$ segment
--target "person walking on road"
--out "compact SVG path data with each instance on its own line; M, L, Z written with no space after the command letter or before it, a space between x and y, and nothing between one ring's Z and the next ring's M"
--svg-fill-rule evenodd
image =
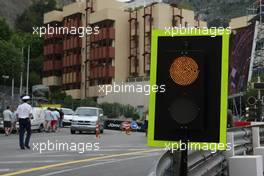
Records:
M17 110L17 114L19 122L19 144L21 149L24 150L25 150L25 146L28 149L30 149L29 142L30 142L31 132L31 123L30 119L32 116L32 109L31 105L28 104L28 102L30 99L30 97L26 95L27 96L23 96L22 99L23 103L22 104L18 106ZM25 130L27 133L26 138L24 142L24 138Z
M63 127L63 122L64 114L62 110L60 109L56 109L59 113L60 114L59 123L58 122L59 128L61 128Z
M18 134L18 130L16 126L17 121L17 117L16 112L13 108L12 110L12 114L11 127L11 134L14 129L17 134Z
M57 128L57 124L60 117L60 116L59 112L55 109L52 109L51 114L52 118L51 122L52 132L56 132Z
M9 106L7 106L6 110L3 111L4 125L5 134L6 136L10 135L11 131L12 121L12 113Z
M44 109L45 119L45 132L50 132L51 128L52 114L51 116L52 111L51 113L51 108L48 107L45 111Z

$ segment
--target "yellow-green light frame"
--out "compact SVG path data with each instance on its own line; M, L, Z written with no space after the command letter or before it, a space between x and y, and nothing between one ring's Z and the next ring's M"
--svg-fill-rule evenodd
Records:
M212 36L210 37L218 36L222 36L222 54L221 83L220 116L220 132L219 143L189 143L195 145L200 149L221 150L225 150L227 146L226 140L227 126L227 119L228 83L228 66L229 44L229 38L230 30L221 28L221 30L217 29L208 29L207 33L204 33L204 30L200 29L190 30L183 29L179 29L172 31L156 29L157 30L152 30L151 49L151 59L150 82L150 86L156 85L157 67L157 61L158 41L158 37L166 36L170 37L185 36ZM156 93L151 90L150 97L149 106L148 139L148 145L155 147L165 147L169 144L177 143L179 146L179 141L162 141L154 139L155 123L155 111Z

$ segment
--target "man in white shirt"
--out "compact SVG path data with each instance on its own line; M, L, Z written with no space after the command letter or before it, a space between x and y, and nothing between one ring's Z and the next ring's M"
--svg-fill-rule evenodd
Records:
M19 121L19 141L20 147L23 151L25 148L30 149L29 142L30 142L31 130L31 123L30 119L32 115L32 109L31 105L28 104L28 102L30 99L30 97L26 95L27 96L23 96L22 99L23 103L22 104L18 106L17 110L17 114ZM25 141L24 140L24 135L26 130L27 132L27 133Z
M5 135L8 136L11 132L11 125L12 117L12 113L9 106L7 106L6 110L3 111L4 125Z

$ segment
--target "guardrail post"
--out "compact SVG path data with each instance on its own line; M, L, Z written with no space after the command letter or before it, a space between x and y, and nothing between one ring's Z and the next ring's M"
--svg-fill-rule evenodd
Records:
M253 149L257 147L260 147L260 136L259 127L252 127L252 143Z
M235 155L235 152L234 143L235 145L234 140L234 133L232 132L228 132L227 135L227 145L231 145L230 146L231 149L226 151L225 154L226 157L231 157Z

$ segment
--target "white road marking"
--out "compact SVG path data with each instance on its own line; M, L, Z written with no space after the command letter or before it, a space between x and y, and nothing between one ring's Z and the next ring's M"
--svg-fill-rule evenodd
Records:
M51 163L62 162L62 160L48 160L38 161L40 160L36 161L31 161L33 160L29 161L24 161L26 160L22 161L0 161L0 164L19 164L34 163Z
M78 154L78 156L75 152L74 154L69 154L53 155L44 155L46 154L42 155L24 155L12 156L2 157L1 155L1 159L4 158L25 158L23 157L30 158L42 158L40 159L47 158L62 157L73 157L77 156L76 157L81 155L82 156L102 156L106 154L94 154L96 153L90 154Z
M106 164L109 164L119 162L131 160L136 159L147 157L145 155L142 156L130 157L131 158L121 159L117 159L115 160L111 159L113 160L103 162L97 163L92 164L79 167L68 169L61 170L59 171L52 172L45 174L39 176L51 176L64 173L66 172L70 172L72 171L81 169L90 167L95 166ZM152 154L154 155L148 156L148 157L155 156L159 155L157 154Z
M1 169L0 167L0 172L7 172L11 170L9 168L5 168Z

